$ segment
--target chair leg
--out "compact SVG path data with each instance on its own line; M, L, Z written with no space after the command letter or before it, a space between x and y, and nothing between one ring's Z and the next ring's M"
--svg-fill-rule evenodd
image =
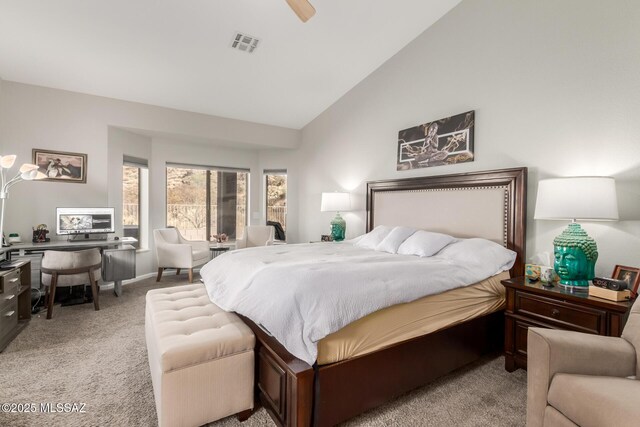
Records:
M44 296L45 306L48 307L49 301L49 286L45 286L45 294Z
M47 314L46 318L50 319L52 318L53 306L55 298L56 287L57 283L57 273L53 272L50 287L48 306Z
M188 271L188 277L189 283L192 283L193 281L193 268L190 268Z
M95 311L99 311L99 292L97 284L97 281L94 279L92 270L89 270L88 273L92 291L94 306Z
M158 270L156 282L160 282L164 269L165 268L160 267L159 269L158 267Z
M176 271L176 275L179 275L181 271L181 268L177 268Z

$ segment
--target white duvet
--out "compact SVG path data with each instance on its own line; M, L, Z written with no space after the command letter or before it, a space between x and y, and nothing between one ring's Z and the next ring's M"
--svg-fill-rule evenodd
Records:
M348 243L324 243L271 246L245 249L226 253L212 260L200 270L211 301L225 310L240 313L266 329L293 355L311 365L317 360L317 341L354 321L380 309L475 283L511 267L515 254L509 262L462 262L459 256L448 257L441 255L425 258L408 255L400 255L360 248Z

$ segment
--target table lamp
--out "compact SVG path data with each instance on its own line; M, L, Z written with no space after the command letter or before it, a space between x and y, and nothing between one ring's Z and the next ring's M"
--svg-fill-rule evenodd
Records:
M566 178L547 179L539 181L534 219L555 220L570 220L571 222L565 230L554 239L554 268L560 279L560 285L577 290L588 290L589 282L595 275L595 265L598 255L596 243L576 221L580 220L595 221L613 221L618 219L618 209L615 182L612 177L570 177Z
M339 213L342 211L347 211L351 210L351 202L349 193L341 192L335 192L331 193L322 193L321 206L321 212L336 211L336 216L331 222L331 236L334 241L341 241L345 239L346 227L346 223Z

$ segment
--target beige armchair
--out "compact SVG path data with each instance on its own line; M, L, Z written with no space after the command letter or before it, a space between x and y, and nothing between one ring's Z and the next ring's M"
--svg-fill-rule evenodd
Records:
M640 314L640 303L633 306L621 338L599 336L575 332L537 328L528 328L528 370L527 427L552 426L638 426L640 422L640 353Z
M249 226L245 227L242 237L236 241L236 249L240 249L249 247L266 246L273 245L274 240L275 228L270 225L265 226Z
M156 248L156 253L158 266L157 281L160 281L164 270L168 268L174 268L177 270L176 274L180 274L181 269L188 269L189 284L193 282L193 268L206 263L210 260L209 247L209 242L205 241L192 241L184 239L176 228L154 229L154 237Z

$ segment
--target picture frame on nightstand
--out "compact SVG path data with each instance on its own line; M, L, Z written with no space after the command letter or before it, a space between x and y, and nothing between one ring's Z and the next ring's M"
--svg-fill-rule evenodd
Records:
M640 285L640 268L631 267L619 265L616 265L613 272L612 276L614 279L621 280L627 282L628 289L631 291L631 298L634 299L637 297L639 285Z

